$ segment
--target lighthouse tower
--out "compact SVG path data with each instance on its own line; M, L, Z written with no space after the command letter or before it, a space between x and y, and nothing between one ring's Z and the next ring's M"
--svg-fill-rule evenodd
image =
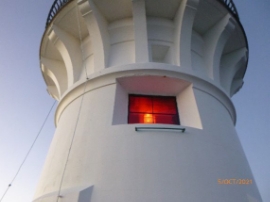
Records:
M59 102L55 115L56 130L34 198L34 202L200 202L258 202L262 201L246 158L235 130L236 111L230 98L242 87L248 60L248 46L246 36L232 0L56 0L50 10L40 49L40 61L42 74L47 85L47 92Z

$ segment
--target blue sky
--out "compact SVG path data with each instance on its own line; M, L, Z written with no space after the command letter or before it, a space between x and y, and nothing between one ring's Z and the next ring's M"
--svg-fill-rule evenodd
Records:
M0 92L1 96L0 104L0 198L14 176L48 112L54 101L46 92L46 87L39 69L39 47L41 38L45 28L45 22L53 0L30 0L20 1L0 0ZM270 0L234 0L236 5L249 42L250 54L249 65L246 73L244 86L233 98L237 113L237 123L236 128L264 202L270 202L270 127L270 108L269 104L270 98L270 54ZM2 202L22 202L31 201L54 131L53 112L20 173Z

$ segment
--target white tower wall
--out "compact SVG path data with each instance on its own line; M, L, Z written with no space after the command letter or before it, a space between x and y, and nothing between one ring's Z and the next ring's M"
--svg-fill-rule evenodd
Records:
M230 98L241 86L247 62L247 45L241 25L232 15L223 4L216 0L139 0L135 1L123 0L114 1L74 0L64 6L47 28L43 37L40 50L42 72L50 94L59 101L55 116L55 123L57 127L34 199L35 202L61 201L66 202L139 202L174 202L225 201L249 202L262 201L235 129L236 113ZM153 124L128 124L128 94L175 96L181 125ZM253 182L248 185L219 185L218 179L247 179ZM185 132L175 130L185 128Z

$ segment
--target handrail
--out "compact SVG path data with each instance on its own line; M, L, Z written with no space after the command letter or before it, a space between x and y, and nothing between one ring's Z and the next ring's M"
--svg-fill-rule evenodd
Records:
M225 6L227 7L227 8L230 12L238 21L240 20L239 17L238 12L234 3L233 0L217 0Z
M55 0L49 12L46 22L46 29L48 26L54 18L63 7L72 0Z
M54 18L63 7L68 3L72 1L73 0L55 0L49 12L46 23L46 27L44 28L47 28ZM217 0L224 5L235 18L239 21L239 16L237 10L233 1L234 0Z

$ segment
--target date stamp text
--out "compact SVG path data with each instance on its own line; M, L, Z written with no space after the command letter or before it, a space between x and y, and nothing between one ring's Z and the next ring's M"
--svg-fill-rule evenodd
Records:
M230 179L219 179L217 180L218 184L223 185L250 185L252 184L252 180L250 179L239 179L234 178Z

